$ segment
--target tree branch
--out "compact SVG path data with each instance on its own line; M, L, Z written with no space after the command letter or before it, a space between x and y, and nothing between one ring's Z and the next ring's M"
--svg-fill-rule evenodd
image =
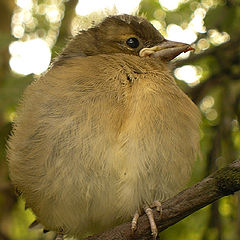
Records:
M154 209L154 218L160 232L179 221L188 216L194 212L219 199L224 196L232 194L240 189L240 160L234 162L228 166L217 171L207 177L200 182L189 188L181 192L174 197L162 203L162 216L160 217L159 213ZM138 223L138 228L134 234L131 231L131 223L127 223L123 224L101 234L89 237L84 240L117 240L148 239L152 239L151 234L149 223L145 214L139 218Z

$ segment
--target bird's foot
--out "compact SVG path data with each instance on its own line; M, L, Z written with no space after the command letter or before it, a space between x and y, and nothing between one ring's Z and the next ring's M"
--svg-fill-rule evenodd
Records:
M55 240L64 240L64 235L61 233L57 233L54 239Z
M137 210L134 215L132 220L131 225L132 232L136 231L137 227L137 222L140 215L139 216L139 211Z
M158 231L154 218L152 208L156 208L156 209L160 214L161 217L162 213L162 206L160 201L154 201L154 202L151 206L147 205L144 205L143 209L148 218L150 224L151 230L153 237L153 239L156 239L158 235ZM131 228L133 232L137 229L137 222L140 215L139 211L136 211L133 217L131 225Z
M156 209L159 213L161 218L162 214L162 205L160 201L156 200L156 202L155 200L151 206L151 208L156 208Z

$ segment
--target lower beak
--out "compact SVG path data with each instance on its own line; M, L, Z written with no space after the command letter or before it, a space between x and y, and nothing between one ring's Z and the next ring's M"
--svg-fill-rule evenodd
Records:
M160 43L160 44L150 48L144 48L139 52L139 56L142 57L151 56L149 57L161 58L162 60L169 61L173 59L177 56L183 52L187 52L191 50L195 50L189 44L178 42L176 42L168 40L165 40Z

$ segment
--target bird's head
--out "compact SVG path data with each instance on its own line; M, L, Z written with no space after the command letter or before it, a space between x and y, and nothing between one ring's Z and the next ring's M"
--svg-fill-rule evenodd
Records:
M183 43L166 40L153 26L152 24L142 17L133 16L124 14L124 15L111 16L106 18L98 25L85 31L80 32L77 36L70 41L60 58L65 58L77 56L92 56L100 54L110 54L121 53L143 57L147 57L147 56L159 58L166 61L170 61L182 52L186 52L193 49L190 45Z

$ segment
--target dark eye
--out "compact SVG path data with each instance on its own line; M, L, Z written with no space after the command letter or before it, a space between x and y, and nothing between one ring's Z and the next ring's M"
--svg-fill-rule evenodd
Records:
M132 48L137 48L139 46L139 42L137 38L132 37L130 38L126 41L126 43L127 45Z

